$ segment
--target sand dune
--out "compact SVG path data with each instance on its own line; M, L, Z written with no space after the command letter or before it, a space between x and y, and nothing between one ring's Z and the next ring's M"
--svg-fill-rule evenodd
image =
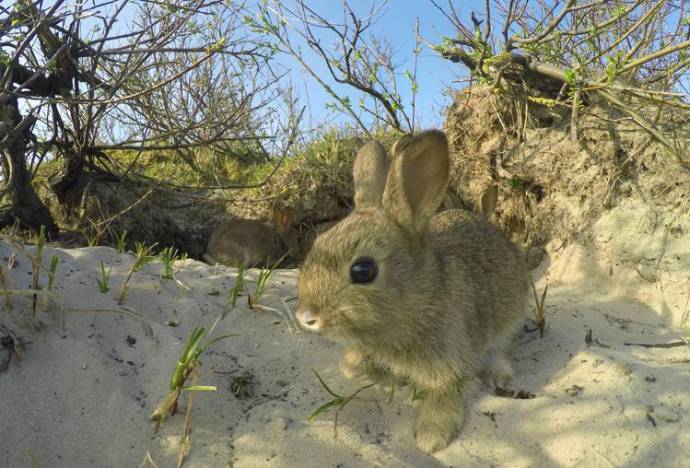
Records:
M539 291L548 282L547 313L549 328L543 339L534 330L520 334L514 356L516 376L510 388L532 398L521 399L495 395L493 389L476 387L468 401L466 426L447 449L430 456L416 450L411 425L415 405L407 388L398 389L391 403L386 389L371 387L341 412L335 438L332 411L309 423L307 417L330 398L311 371L315 368L334 390L350 395L359 385L342 377L337 369L341 345L296 330L286 310L295 306L297 271L277 271L262 303L281 312L248 310L243 299L218 327L217 334L239 334L216 344L203 358L199 383L218 386L218 392L197 394L193 400L191 448L184 466L295 466L690 466L690 435L687 412L690 407L690 347L650 348L625 343L653 344L680 341L682 316L689 306L688 243L682 236L659 246L656 232L633 240L637 254L620 239L603 219L591 237L556 251L534 272ZM154 262L135 275L129 294L121 307L114 299L133 257L105 247L68 250L46 249L44 259L55 253L60 259L52 305L37 312L44 329L32 333L23 323L31 314L30 297L13 295L13 310L0 312L0 322L29 341L19 363L14 358L0 375L0 467L30 466L33 459L43 466L140 466L148 453L158 466L174 466L184 425L183 413L170 417L156 434L147 418L163 397L184 340L196 323L209 326L220 312L237 270L187 260L176 264L177 281L161 279L162 265ZM13 253L17 257L9 281L12 288L27 289L30 284L32 246L22 250L7 242L0 243L3 266ZM100 294L96 281L101 261L113 265L110 293ZM663 247L666 257L655 264L654 279L645 273L645 252ZM625 213L612 214L618 228L629 220L614 218ZM66 320L64 331L60 323L63 309Z

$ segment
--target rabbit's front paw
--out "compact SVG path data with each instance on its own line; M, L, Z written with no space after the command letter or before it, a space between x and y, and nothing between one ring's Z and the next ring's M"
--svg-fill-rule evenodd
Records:
M513 371L510 357L503 352L499 351L495 351L487 355L485 366L480 375L481 379L485 386L490 387L494 387L505 388L511 380L513 376Z
M415 436L417 445L419 449L425 452L431 453L447 447L458 426L458 421L455 416L461 417L454 411L450 411L451 417L449 414L441 415L437 412L433 415L427 415L421 411L415 423Z
M346 350L340 362L340 369L344 376L349 379L354 379L362 376L365 372L363 366L364 360L364 356L360 351L352 348Z
M344 354L339 365L341 371L345 377L351 380L355 380L363 384L374 383L378 383L382 385L390 385L395 384L402 385L406 384L403 380L394 378L387 367L381 364L376 362L368 356L353 348L349 348Z
M430 453L444 448L448 445L456 430L462 426L464 414L460 393L456 390L450 389L445 391L431 391L424 399L415 423L415 436L418 447L425 452Z

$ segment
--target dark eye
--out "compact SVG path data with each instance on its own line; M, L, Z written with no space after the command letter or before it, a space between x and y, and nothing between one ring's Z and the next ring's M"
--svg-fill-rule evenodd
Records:
M373 259L365 257L356 260L350 267L350 275L352 283L361 284L367 284L373 282L377 276L378 270L377 266Z

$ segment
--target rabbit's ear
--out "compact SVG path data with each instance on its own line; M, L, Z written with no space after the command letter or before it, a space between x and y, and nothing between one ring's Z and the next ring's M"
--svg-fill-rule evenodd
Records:
M389 159L383 146L378 141L369 141L359 150L354 163L353 173L355 192L355 207L362 208L380 206L389 168Z
M415 137L411 134L405 134L396 140L392 147L391 152L394 157L401 152L401 148L403 148Z
M449 176L449 160L447 139L441 131L432 130L424 132L412 138L401 139L395 146L396 152L393 156L393 163L387 180L382 203L385 210L404 228L412 233L419 233L426 225L429 219L438 209L447 188Z
M498 184L493 184L482 192L479 197L479 206L480 214L489 219L495 210L497 204L498 196Z

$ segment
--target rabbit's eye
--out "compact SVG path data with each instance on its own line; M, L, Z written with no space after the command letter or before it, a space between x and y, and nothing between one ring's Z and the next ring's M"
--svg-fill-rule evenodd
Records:
M352 283L363 284L367 284L374 281L378 272L377 266L373 259L364 257L366 258L358 258L350 267L350 275Z

